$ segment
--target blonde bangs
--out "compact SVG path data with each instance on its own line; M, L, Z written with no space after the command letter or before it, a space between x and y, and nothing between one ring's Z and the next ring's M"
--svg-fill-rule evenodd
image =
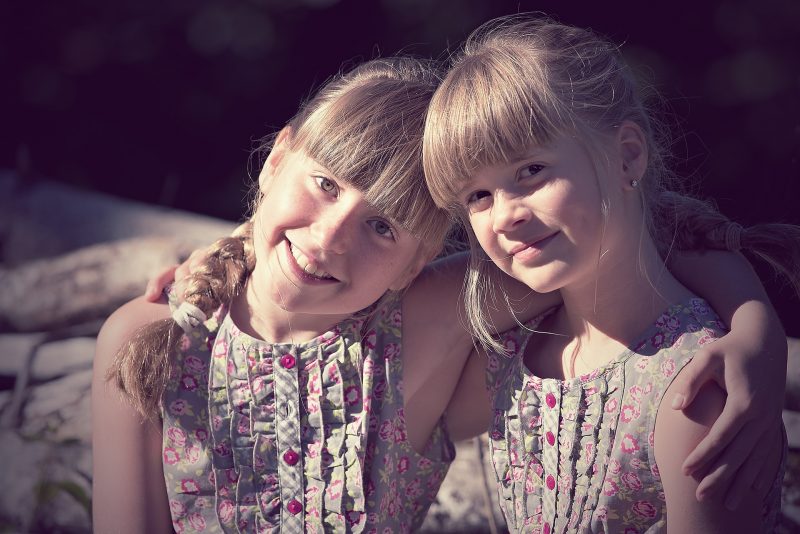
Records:
M410 91L407 83L391 78L384 78L350 86L347 90L322 103L305 116L295 132L292 142L295 147L301 147L307 155L328 169L335 178L350 183L363 193L366 201L386 217L425 242L440 246L450 226L448 215L436 207L426 186L422 165L422 135L426 113L435 84L422 90L418 87Z
M452 69L432 99L425 127L423 158L429 189L437 205L455 211L460 204L457 194L467 180L481 167L509 161L518 157L533 146L547 143L568 127L559 119L569 114L552 114L554 103L547 97L551 90L535 81L548 79L539 72L527 72L537 69L538 63L529 59L517 49L495 47L478 54L462 58Z

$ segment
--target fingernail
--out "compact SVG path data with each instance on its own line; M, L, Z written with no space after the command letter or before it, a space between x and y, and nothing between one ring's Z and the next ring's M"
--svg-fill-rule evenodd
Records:
M685 399L684 395L680 394L677 394L673 397L671 405L672 409L681 409L683 406Z

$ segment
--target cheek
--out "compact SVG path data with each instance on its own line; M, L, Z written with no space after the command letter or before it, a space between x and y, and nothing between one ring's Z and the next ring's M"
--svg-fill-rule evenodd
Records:
M489 253L496 242L496 235L493 230L491 218L489 215L489 210L486 210L470 215L468 220L474 234L482 248Z

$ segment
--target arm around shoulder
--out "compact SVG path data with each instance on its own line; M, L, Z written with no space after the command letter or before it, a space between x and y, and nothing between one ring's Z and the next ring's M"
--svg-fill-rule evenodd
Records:
M695 492L702 477L685 475L681 466L689 454L708 432L723 410L726 394L715 383L706 383L699 391L693 403L683 410L671 410L664 401L659 408L655 425L654 452L665 494L667 506L667 527L669 533L698 532L718 533L735 532L759 532L761 528L761 497L751 488L746 494L740 506L732 511L724 507L724 495L716 495L701 502L696 499ZM775 451L770 451L768 468L776 472L780 458L780 443L768 443L764 446L774 447ZM665 399L669 398L669 387Z
M104 324L98 336L92 384L93 513L94 531L100 533L112 532L137 533L172 532L170 515L161 461L161 430L159 422L145 420L124 397L113 380L108 380L107 375L119 350L139 328L153 321L170 317L167 304L147 302L141 297L121 307Z

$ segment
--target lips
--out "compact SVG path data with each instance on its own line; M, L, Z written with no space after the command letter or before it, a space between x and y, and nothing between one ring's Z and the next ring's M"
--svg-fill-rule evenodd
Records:
M302 276L321 281L335 281L336 279L327 272L321 269L321 268L315 260L305 255L305 253L289 241L288 243L290 252L301 272Z
M521 257L528 257L537 254L560 233L557 231L550 234L536 238L530 242L519 244L512 248L509 254L510 256Z

